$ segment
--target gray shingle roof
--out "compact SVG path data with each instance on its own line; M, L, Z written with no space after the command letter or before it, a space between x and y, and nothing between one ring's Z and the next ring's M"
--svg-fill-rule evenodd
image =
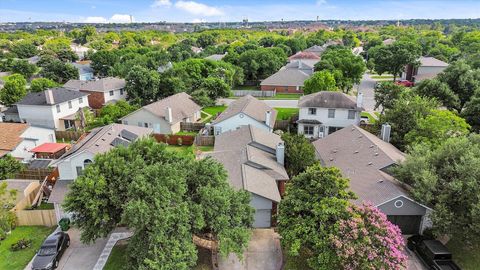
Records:
M176 123L181 121L186 118L191 117L197 112L201 110L201 107L192 100L191 96L184 92L181 92L150 104L143 107L139 110L145 109L158 117L164 118L166 115L166 111L167 107L170 107L172 111L172 123ZM134 114L135 112L131 113Z
M356 110L362 108L358 108L356 102L352 100L353 99L343 93L334 91L322 91L307 95L301 97L298 104L299 107L308 107L331 108L339 108Z
M270 118L270 127L273 128L274 127L277 114L277 111L272 108L262 101L257 99L251 95L247 95L236 100L229 105L227 109L220 114L212 123L215 124L223 121L240 113L243 113L256 120L262 123L266 122L265 116L267 111L271 111Z
M431 67L447 67L448 65L449 64L433 57L425 57L421 56L419 60L421 64L420 66Z
M48 200L49 203L61 203L63 202L66 195L69 191L70 190L69 185L73 183L73 180L60 180L56 181L55 185L52 191Z
M275 153L276 145L283 142L278 135L261 130L252 126L244 126L239 129L223 133L216 137L214 152L208 154L218 161L223 164L228 173L230 184L236 189L243 189L276 202L280 202L280 196L276 181L279 180L287 180L288 176L283 165L277 162Z
M397 164L405 159L405 155L392 145L386 142L357 126L352 125L344 128L322 139L317 140L313 144L316 150L317 156L325 166L334 166L340 169L344 177L350 178L350 189L359 196L355 203L366 201L372 202L375 206L381 204L400 195L407 196L406 190L392 177L381 170L382 169Z
M124 79L112 77L109 77L90 81L73 80L69 80L64 86L66 88L75 90L79 91L80 90L98 92L108 92L112 90L116 90L124 88L126 84L126 82Z
M94 73L93 67L92 69L90 65L90 64L73 63L71 64L76 67L79 71L80 74L93 73Z
M263 80L260 84L261 85L287 86L304 86L304 81L308 79L310 75L299 69L295 68L284 68L267 78Z
M304 50L306 52L312 52L319 56L324 52L326 48L321 46L315 45L311 47Z
M46 94L48 90L42 92L34 93L29 93L21 100L16 104L23 105L31 105L50 106L76 99L80 97L86 96L89 94L61 87L57 87L59 88L54 88L48 89L52 91L54 104L47 104L46 99Z
M203 59L207 59L206 60L218 61L222 60L226 55L227 54L214 54L209 56L208 56Z

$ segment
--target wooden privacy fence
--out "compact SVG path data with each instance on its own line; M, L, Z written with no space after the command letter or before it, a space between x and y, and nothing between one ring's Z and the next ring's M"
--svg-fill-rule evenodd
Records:
M259 90L232 90L233 96L238 97L242 97L247 95L251 95L255 97L274 97L276 93L276 91L274 90L267 90L263 91Z
M275 122L274 129L275 130L279 130L288 131L289 126L291 122L290 120L278 120Z
M58 225L55 214L55 210L19 210L15 211L17 219L17 226L46 226L50 227Z
M156 133L152 136L159 142L161 142L166 143L170 145L189 145L187 146L193 145L195 138L195 136L187 135L178 135L160 134L156 134Z
M55 135L57 140L74 141L76 141L80 139L84 133L83 131L55 131Z
M48 176L49 176L54 173L54 168L37 168L35 169L25 169L22 171L16 174L16 179L28 179L43 180Z
M213 146L215 142L215 137L211 135L204 135L198 134L195 138L195 145L200 146Z
M180 126L181 131L196 132L200 131L202 129L206 126L205 125L204 123L192 123L182 122L181 121Z

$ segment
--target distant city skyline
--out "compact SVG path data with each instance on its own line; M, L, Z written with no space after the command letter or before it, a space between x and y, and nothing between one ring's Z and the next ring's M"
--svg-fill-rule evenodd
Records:
M253 21L306 20L314 20L318 18L322 20L376 20L431 19L447 19L480 18L480 1L468 0L365 0L361 1L349 0L299 0L295 1L269 0L260 1L248 0L237 1L229 0L222 1L204 0L109 0L0 0L0 22L27 22L31 21L60 22L111 23L146 22L226 22L248 20Z

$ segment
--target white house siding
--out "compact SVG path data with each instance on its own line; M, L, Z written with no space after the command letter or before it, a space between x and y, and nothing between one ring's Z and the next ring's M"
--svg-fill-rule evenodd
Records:
M127 94L125 90L123 91L123 95L119 92L121 92L120 89L116 89L118 90L113 90L113 96L110 96L110 91L104 92L104 97L105 103L106 103L113 100L125 100Z
M94 161L94 156L92 153L86 152L82 152L82 153L74 155L71 157L62 161L62 162L58 163L57 166L59 173L59 179L68 180L75 180L78 176L77 172L76 167L82 167L83 170L84 168L84 164L85 160L89 160Z
M88 98L89 97L85 96L83 97L82 98L82 103L80 103L79 98L74 99L71 101L72 105L72 108L69 108L68 103L69 102L65 102L58 105L60 105L60 111L58 114L56 109L56 105L51 106L51 109L53 113L53 116L55 120L55 127L56 129L61 131L65 130L64 121L59 119L73 114L79 111L80 108L88 107Z
M20 120L28 123L32 125L50 128L55 128L55 122L52 109L50 106L44 106L22 105L17 105Z
M148 126L148 127L153 129L154 133L165 134L171 134L179 131L179 123L178 126L178 131L174 127L172 131L172 126L165 119L157 117L148 111L143 109L141 109L129 115L128 115L122 119L122 123L126 125L139 126L145 127L145 122Z
M307 113L309 108L305 107L305 108L301 107L299 111L299 119L301 120L305 119L312 120L316 120L322 123L325 128L324 135L328 135L328 127L345 127L351 125L358 125L360 121L360 113L358 110L355 114L355 119L348 119L348 109L335 109L335 118L328 118L328 108L316 108L316 115L311 115ZM314 136L305 136L317 138L320 130L318 125L314 127ZM303 134L303 125L314 125L312 124L299 124L298 129L298 134Z
M255 210L255 214L253 227L256 228L266 228L271 227L271 221L272 201L263 197L257 195L252 193L250 204Z
M32 149L44 143L51 142L55 142L55 134L53 129L40 128L36 127L28 127L22 135L23 140L11 153L12 156L23 160L24 161L28 161L32 159L33 153L29 152Z
M272 132L272 128L266 125L262 122L260 122L242 113L233 116L220 122L213 125L214 129L214 134L217 135L224 132L232 130L235 130L242 126L251 125L258 128L262 129L268 132ZM243 115L243 117L240 116Z

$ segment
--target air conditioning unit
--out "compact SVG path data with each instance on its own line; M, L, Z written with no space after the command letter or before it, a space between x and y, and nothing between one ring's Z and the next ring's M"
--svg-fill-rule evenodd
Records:
M320 139L324 138L324 134L323 133L319 133L319 137Z

